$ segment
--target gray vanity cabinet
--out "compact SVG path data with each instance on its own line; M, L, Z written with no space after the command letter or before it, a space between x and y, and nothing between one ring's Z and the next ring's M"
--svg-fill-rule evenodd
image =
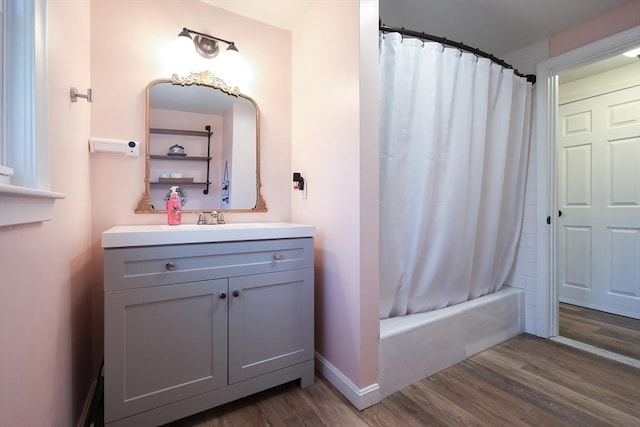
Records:
M105 424L112 426L146 426L159 425L298 378L303 387L313 384L313 240L309 238L105 249Z

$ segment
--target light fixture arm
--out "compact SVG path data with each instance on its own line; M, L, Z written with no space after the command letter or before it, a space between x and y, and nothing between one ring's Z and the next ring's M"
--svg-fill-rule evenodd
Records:
M235 47L235 43L232 41L230 41L220 38L204 33L199 32L183 27L183 32L185 32L207 38L213 40L225 43L229 45L234 45Z
M196 31L183 27L182 31L179 33L178 38L185 37L191 40L194 44L197 52L202 56L206 58L213 58L217 56L219 52L219 42L225 43L229 46L225 50L239 52L234 42L217 37L204 33Z

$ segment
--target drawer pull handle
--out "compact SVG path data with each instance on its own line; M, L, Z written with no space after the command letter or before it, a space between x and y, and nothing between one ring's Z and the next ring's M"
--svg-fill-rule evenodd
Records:
M220 292L219 295L219 299L223 299L222 300L226 298L226 296L227 296L225 292Z
M240 291L236 290L234 290L232 294L235 297L239 297L240 293Z
M172 271L175 270L175 264L172 262L168 262L165 266L166 270Z
M283 257L281 253L277 252L273 255L273 258L276 260L281 260Z

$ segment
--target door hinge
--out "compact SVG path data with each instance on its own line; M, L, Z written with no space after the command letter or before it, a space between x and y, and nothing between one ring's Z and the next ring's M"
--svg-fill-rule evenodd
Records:
M546 222L549 226L551 223L551 217L549 216L548 217L547 215Z

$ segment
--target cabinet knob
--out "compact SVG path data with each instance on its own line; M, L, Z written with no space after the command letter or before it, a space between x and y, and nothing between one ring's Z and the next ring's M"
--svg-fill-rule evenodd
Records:
M175 264L172 262L168 262L165 266L166 270L172 271L175 270Z
M234 290L232 294L234 297L238 297L240 295L240 291L236 290Z
M273 255L273 258L276 260L281 260L283 257L281 253L277 252Z
M219 295L219 299L225 299L227 295L226 294L225 292L220 292Z

